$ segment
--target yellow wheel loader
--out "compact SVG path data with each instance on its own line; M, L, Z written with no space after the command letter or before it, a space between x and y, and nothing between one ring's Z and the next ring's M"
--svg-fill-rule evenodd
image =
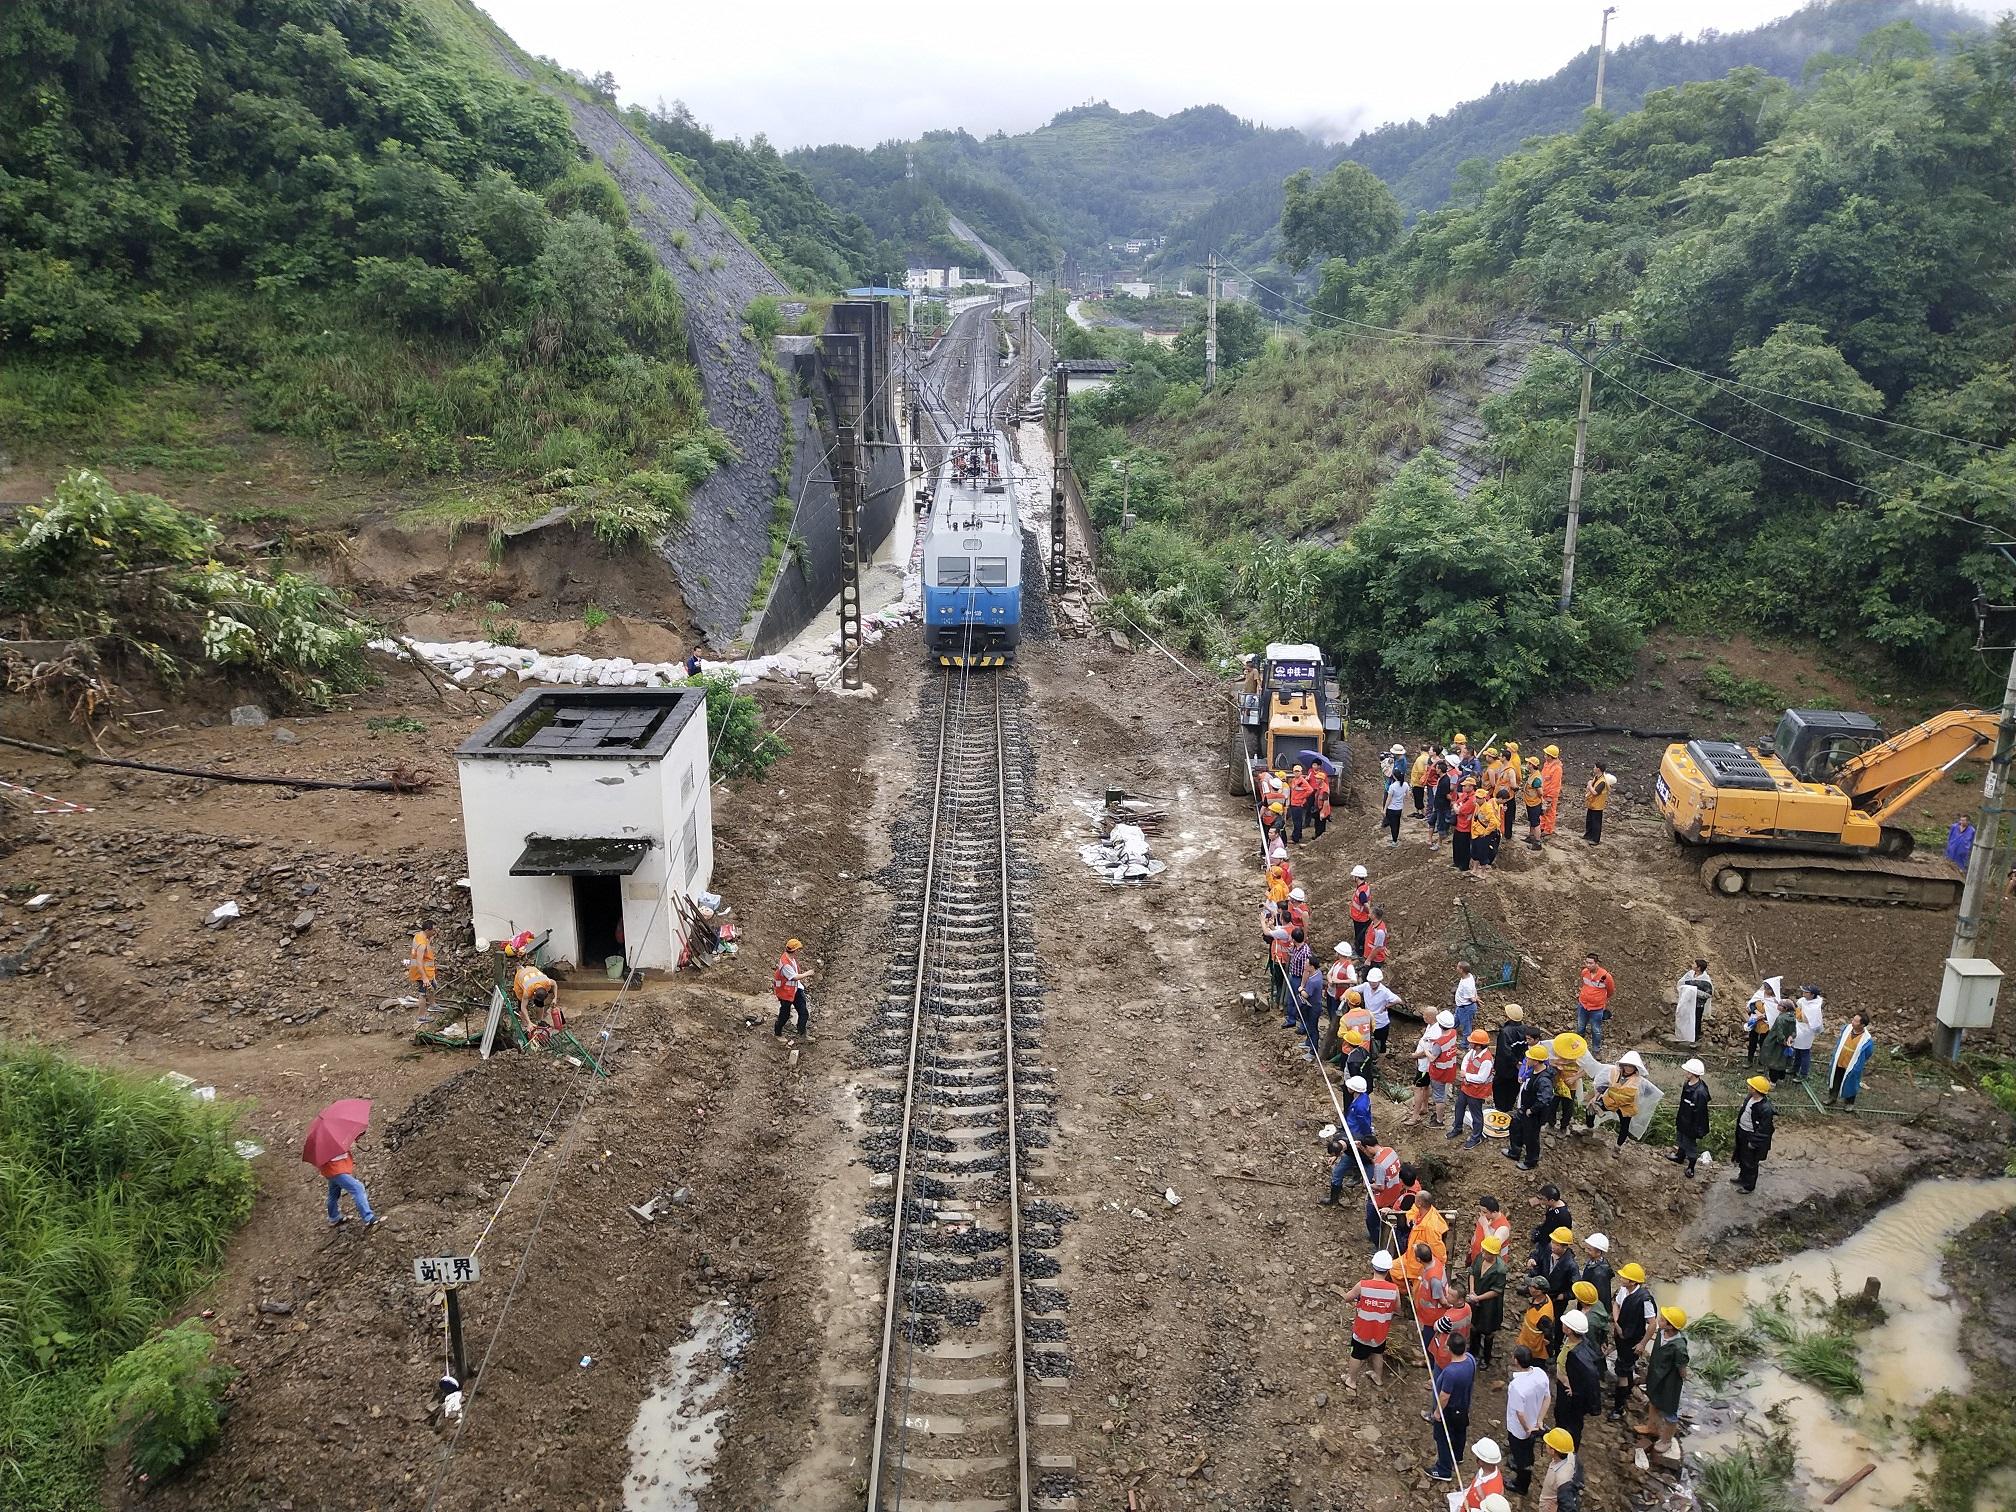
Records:
M1964 878L1944 858L1913 858L1910 829L1889 822L1956 765L1992 749L1998 715L1980 710L1951 710L1889 737L1867 713L1788 708L1768 746L1756 750L1731 741L1695 740L1667 747L1655 786L1655 799L1677 842L1712 847L1738 847L1708 855L1699 868L1703 883L1719 893L1941 909L1957 905Z

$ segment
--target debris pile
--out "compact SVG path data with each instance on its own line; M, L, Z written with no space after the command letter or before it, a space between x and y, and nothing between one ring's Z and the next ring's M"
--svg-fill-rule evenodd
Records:
M1123 823L1114 825L1101 840L1081 847L1080 854L1086 864L1101 872L1111 883L1140 882L1165 870L1167 864L1151 857L1147 838L1141 826Z

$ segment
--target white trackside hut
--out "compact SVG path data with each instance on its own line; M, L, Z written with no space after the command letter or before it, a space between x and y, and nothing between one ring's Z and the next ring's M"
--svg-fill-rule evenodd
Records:
M713 858L705 692L687 688L567 688L528 691L488 721L456 750L474 930L478 939L503 940L521 930L551 931L548 955L592 970L619 956L632 968L674 968L685 939L672 895L695 896L707 890Z

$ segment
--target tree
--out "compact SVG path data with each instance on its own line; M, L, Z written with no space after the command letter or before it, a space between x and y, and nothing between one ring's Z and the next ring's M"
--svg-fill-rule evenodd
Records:
M1259 355L1265 347L1268 335L1267 327L1257 308L1245 300L1221 300L1218 307L1218 360L1220 372L1229 374ZM1175 351L1188 374L1202 375L1204 367L1207 316L1201 311L1189 326L1176 338Z
M1282 260L1298 272L1322 257L1341 257L1351 262L1386 249L1397 237L1402 223L1399 204L1385 184L1372 172L1356 162L1344 161L1336 165L1318 184L1306 168L1292 175L1284 183L1285 200L1280 223L1283 240Z

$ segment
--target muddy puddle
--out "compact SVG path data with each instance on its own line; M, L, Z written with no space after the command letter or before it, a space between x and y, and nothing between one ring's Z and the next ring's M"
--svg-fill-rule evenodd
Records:
M1879 1278L1886 1320L1855 1335L1864 1386L1861 1396L1834 1399L1762 1358L1738 1381L1719 1394L1689 1393L1696 1426L1686 1445L1693 1459L1740 1445L1750 1429L1786 1428L1815 1501L1870 1463L1877 1468L1832 1505L1834 1512L1887 1512L1905 1504L1919 1488L1920 1458L1909 1440L1908 1425L1915 1410L1940 1389L1966 1390L1971 1374L1958 1348L1964 1315L1942 1273L1946 1246L1957 1234L1987 1215L2016 1206L2016 1178L1922 1182L1845 1241L1743 1272L1693 1278L1661 1292L1695 1318L1710 1312L1740 1323L1752 1305L1769 1306L1778 1295L1803 1328L1819 1327L1822 1313L1837 1295L1859 1294L1867 1277Z
M670 1349L660 1381L642 1403L628 1439L630 1465L624 1492L625 1512L696 1512L701 1492L709 1483L721 1443L725 1412L710 1407L744 1357L751 1341L747 1323L728 1302L717 1299L701 1303L691 1314L692 1337Z

